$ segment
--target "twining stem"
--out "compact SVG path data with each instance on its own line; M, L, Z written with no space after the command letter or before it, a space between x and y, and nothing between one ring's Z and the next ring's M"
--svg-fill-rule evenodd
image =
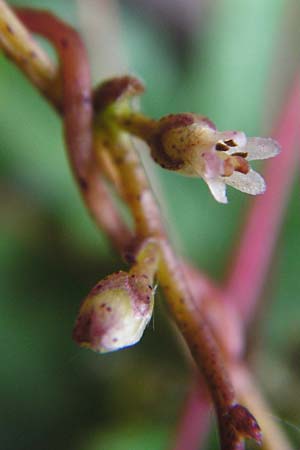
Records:
M17 9L18 15L31 30L48 38L53 44L58 52L60 58L63 98L59 102L55 101L54 106L60 105L62 110L67 148L73 172L88 210L96 222L107 234L112 239L113 245L121 251L131 238L131 233L122 220L111 199L108 191L101 177L100 170L94 160L92 136L92 120L93 110L91 100L91 86L89 66L86 51L80 38L75 30L58 19L50 13L28 9ZM44 82L50 83L45 77ZM43 70L47 71L47 65Z
M244 353L245 346L243 325L234 308L227 304L224 299L224 293L221 288L214 282L206 276L195 267L183 260L183 267L184 273L193 297L196 301L198 306L201 310L202 315L205 317L206 322L210 324L210 327L227 362L231 360L237 360L241 358Z
M204 374L208 386L210 386L211 394L218 409L221 414L225 414L235 402L235 398L232 386L224 366L223 360L220 356L219 349L210 329L207 324L203 319L202 313L200 308L190 292L189 287L186 283L181 265L178 261L169 245L165 244L163 247L163 256L157 277L164 292L171 312L176 321L178 326L186 340L190 350L196 362Z
M92 156L92 135L91 131L93 110L91 98L91 86L89 66L86 51L78 34L74 29L61 21L50 13L28 9L18 9L17 11L20 18L29 28L32 31L40 34L47 38L55 47L61 62L62 98L62 105L64 121L65 136L72 168L79 184L85 189L87 182L87 178Z
M3 0L0 0L0 45L8 57L16 64L43 95L51 101L55 106L59 105L61 96L60 89L60 82L59 75L54 64L50 60L46 54L30 35L27 30Z
M91 216L100 229L105 233L116 250L122 253L132 238L132 233L123 220L112 200L110 193L106 185L102 179L102 175L96 163L90 169L88 180L88 188L81 192L88 210Z

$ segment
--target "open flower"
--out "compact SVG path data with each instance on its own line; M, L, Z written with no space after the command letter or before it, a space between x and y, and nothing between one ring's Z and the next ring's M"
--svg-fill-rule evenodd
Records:
M205 180L214 198L221 203L227 203L226 185L230 185L243 192L253 195L262 194L265 190L265 183L263 178L249 166L249 161L269 158L279 154L280 148L276 141L269 138L261 138L257 137L247 138L243 132L233 131L219 132L208 119L191 114L179 114L166 117L160 120L159 125L149 142L153 159L163 167L188 176L201 177Z

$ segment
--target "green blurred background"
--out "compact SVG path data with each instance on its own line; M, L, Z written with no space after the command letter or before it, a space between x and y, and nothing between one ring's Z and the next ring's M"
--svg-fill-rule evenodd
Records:
M82 205L68 167L63 146L60 120L48 105L10 62L0 55L0 167L1 171L0 308L0 448L4 450L163 450L169 445L190 377L187 362L161 301L157 304L153 322L139 345L116 353L100 356L76 347L70 336L80 301L98 279L121 267L122 263L112 251L105 237L97 232ZM151 0L136 1L66 0L24 1L10 3L49 8L80 29L86 40L91 56L94 81L125 71L138 75L145 81L148 89L141 102L142 110L155 117L171 112L194 111L209 116L220 129L241 129L250 135L269 135L279 114L297 65L299 36L300 3L296 1L272 0L165 1ZM300 278L296 276L300 258L299 235L299 199L296 188L291 194L267 289L267 304L256 331L259 343L255 362L258 378L274 408L274 413L296 446L300 446L300 349L299 302ZM151 180L155 185L175 246L211 276L221 280L248 201L241 193L229 191L230 204L226 206L215 203L203 182L167 173L146 160Z

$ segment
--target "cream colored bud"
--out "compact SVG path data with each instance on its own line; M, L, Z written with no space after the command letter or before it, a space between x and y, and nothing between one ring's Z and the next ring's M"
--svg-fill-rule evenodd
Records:
M154 297L151 282L147 275L136 275L121 271L107 277L96 285L82 303L73 333L73 338L80 346L85 347L97 352L103 353L117 350L133 345L139 341L152 315Z

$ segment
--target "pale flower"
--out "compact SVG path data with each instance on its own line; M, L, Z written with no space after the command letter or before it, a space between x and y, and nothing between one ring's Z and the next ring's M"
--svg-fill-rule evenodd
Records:
M180 124L184 120L191 120L192 115L185 114L176 116L171 116L164 118L159 132L151 142L151 153L153 158L163 167L188 176L204 178L213 196L218 202L227 203L226 184L243 192L253 195L264 193L266 187L264 179L255 171L251 168L248 161L266 159L277 155L280 150L279 144L274 139L257 137L247 138L244 132L232 131L219 132L208 119L194 117L191 124Z

